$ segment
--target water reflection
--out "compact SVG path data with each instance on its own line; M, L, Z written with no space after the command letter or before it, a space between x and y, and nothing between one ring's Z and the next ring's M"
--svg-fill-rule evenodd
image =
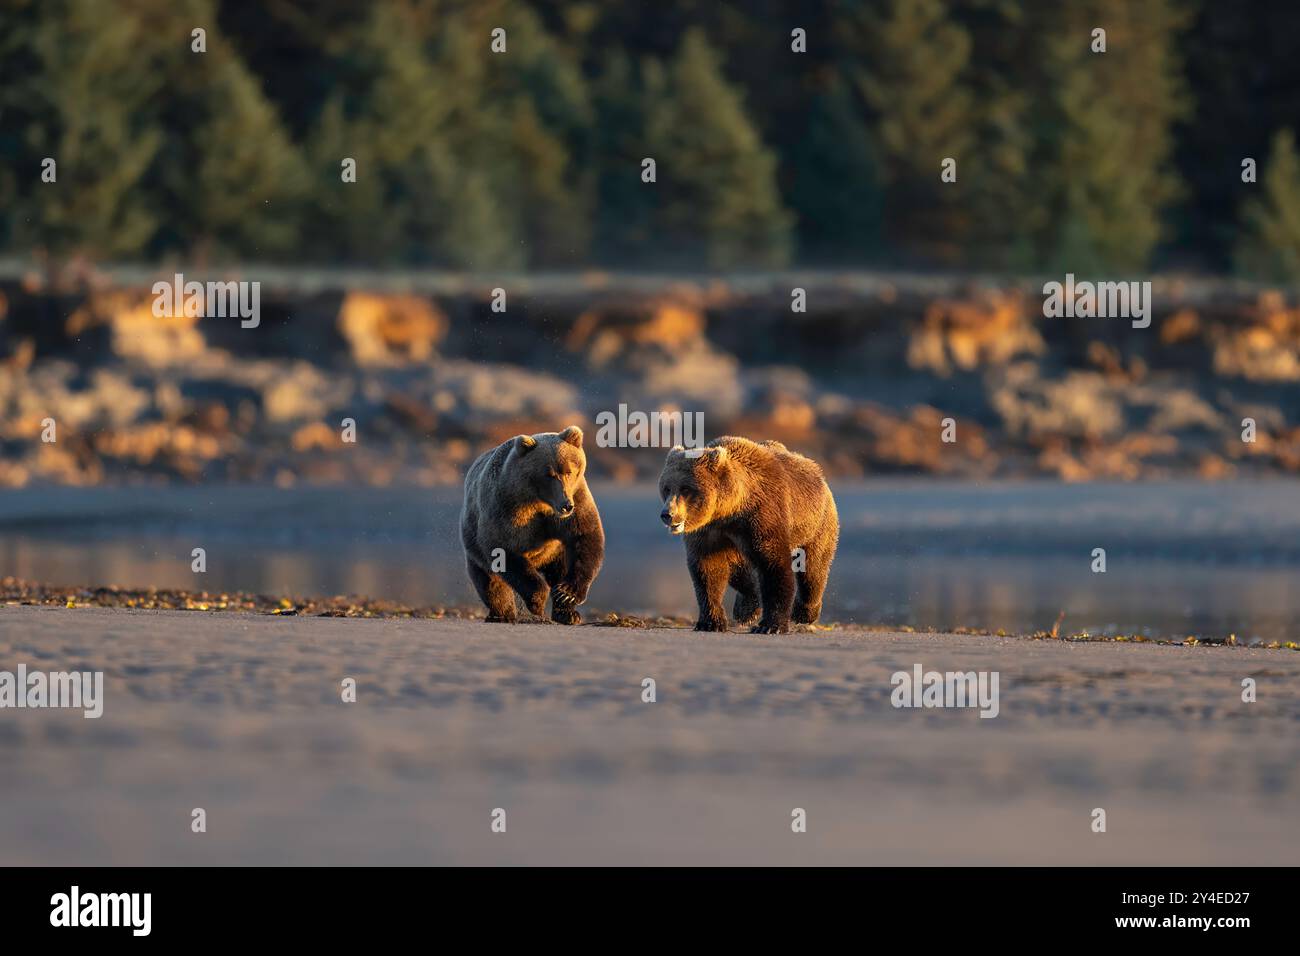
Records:
M889 483L836 488L845 532L824 605L828 619L917 627L1028 630L1049 628L1063 609L1070 631L1235 634L1241 638L1290 639L1299 601L1292 584L1300 567L1300 491L1292 483L1115 485ZM8 492L0 497L0 573L55 583L245 590L278 594L367 594L415 604L475 603L464 574L457 535L458 492L454 489L219 489L66 489ZM691 614L695 607L679 541L662 531L652 488L597 488L607 533L607 563L588 604L594 610ZM209 570L201 577L190 572L190 551L204 546ZM1091 573L1091 551L1107 548L1107 573Z

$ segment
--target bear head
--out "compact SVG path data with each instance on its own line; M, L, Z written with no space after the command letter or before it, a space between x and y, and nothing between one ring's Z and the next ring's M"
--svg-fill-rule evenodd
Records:
M586 458L583 448L583 432L576 426L570 426L562 431L517 436L511 440L511 448L507 459L506 470L515 486L523 497L540 502L549 507L561 518L571 517L575 507L575 496L585 481Z
M660 517L672 534L677 535L696 531L713 520L718 512L722 480L729 465L729 453L725 446L686 449L676 445L668 453L659 481L659 489L664 508Z

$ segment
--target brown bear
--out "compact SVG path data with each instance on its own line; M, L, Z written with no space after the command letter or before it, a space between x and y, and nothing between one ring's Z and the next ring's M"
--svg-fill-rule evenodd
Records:
M535 616L544 616L547 597L551 597L551 619L562 624L576 624L581 620L576 608L584 602L603 561L604 537L600 516L585 479L586 462L582 430L572 425L561 432L516 436L476 459L466 475L461 530L469 577L488 609L487 622L516 622L515 592Z
M836 549L839 530L835 501L818 464L774 441L756 443L742 437L718 437L704 448L688 450L676 445L668 454L659 484L664 507L660 517L672 533L684 535L688 565L700 610L696 631L726 631L729 625L722 601L729 583L737 593L732 613L740 625L750 625L762 613L750 633L786 633L791 622L810 624L818 620L829 570Z

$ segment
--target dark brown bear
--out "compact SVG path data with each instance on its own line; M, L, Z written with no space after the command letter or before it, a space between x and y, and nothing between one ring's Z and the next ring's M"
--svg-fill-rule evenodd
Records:
M722 601L728 583L738 592L732 611L739 625L749 625L762 612L751 633L787 633L791 621L809 624L817 622L839 531L835 502L818 464L773 441L758 443L739 437L720 437L701 450L675 447L668 454L660 480L660 493L665 506L660 516L673 534L684 534L688 564L699 606L698 631L727 631L728 622Z
M584 602L603 561L604 537L600 517L585 480L586 461L581 430L573 425L561 432L520 435L481 455L471 466L466 477L461 529L469 576L488 609L487 622L516 622L516 592L535 616L544 616L547 597L551 597L551 619L562 624L577 624L581 619L576 607Z

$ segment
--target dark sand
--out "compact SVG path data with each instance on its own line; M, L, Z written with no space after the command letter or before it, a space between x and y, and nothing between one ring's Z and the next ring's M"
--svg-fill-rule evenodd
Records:
M467 620L368 620L173 611L0 606L0 669L104 670L106 702L101 720L55 710L0 710L0 864L672 864L1296 864L1300 855L1300 653L1283 649L1074 642L1009 637L844 630L779 637L695 634L687 630L488 625ZM1001 716L982 720L975 710L899 710L890 705L890 674L919 662L928 670L998 670ZM351 675L360 685L356 704L340 701L340 681ZM1092 808L1107 809L1108 833L1090 831ZM1241 703L1243 677L1258 681L1258 703ZM208 833L189 830L193 807L207 810ZM794 807L807 810L808 832L790 832ZM657 680L657 703L640 701L645 676ZM490 832L491 813L507 810L507 833Z

